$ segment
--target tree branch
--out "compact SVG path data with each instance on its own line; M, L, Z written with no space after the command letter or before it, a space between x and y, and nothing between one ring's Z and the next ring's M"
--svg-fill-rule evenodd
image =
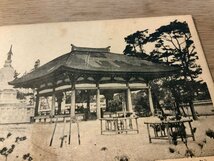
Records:
M181 52L181 46L177 38L175 36L175 39L177 43L180 50Z
M172 37L169 33L168 35L170 36L171 40L172 41L170 41L177 50L181 52L178 47L177 47L173 41Z

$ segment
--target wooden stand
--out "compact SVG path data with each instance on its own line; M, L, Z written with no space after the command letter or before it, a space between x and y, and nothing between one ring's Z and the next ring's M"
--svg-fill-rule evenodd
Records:
M169 121L151 122L144 122L145 125L146 123L149 140L149 143L152 143L152 139L158 139L165 140L169 140L169 143L172 143L172 139L171 134L176 131L179 130L180 127L184 127L184 130L186 138L191 137L192 137L193 141L195 141L195 138L193 130L191 124L192 120L182 120L178 121ZM185 125L186 123L188 124L190 131L190 133L188 133ZM154 135L151 135L150 130L152 128L154 132ZM178 138L180 138L181 140L185 139L181 136L178 136Z
M65 117L63 117L63 123L62 136L60 137L61 141L60 146L62 149L64 142L64 141L67 136L68 135L65 135L66 122L69 121L69 129L68 140L68 144L72 143L71 142L71 125L72 123L76 123L77 127L77 129L78 135L77 133L78 141L79 146L81 142L80 139L80 134L79 123L77 119L75 118L77 117L72 117L72 118L69 116ZM54 139L54 137L56 130L57 125L59 118L56 117L55 122L54 128L53 131L50 142L50 146L52 146Z
M104 118L100 119L101 123L101 135L104 134L118 134L131 132L136 131L138 134L139 132L137 119L139 118L137 117L124 117L122 118Z

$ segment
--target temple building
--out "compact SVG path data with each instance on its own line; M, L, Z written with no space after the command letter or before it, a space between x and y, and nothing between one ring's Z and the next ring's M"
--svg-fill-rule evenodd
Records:
M69 92L70 102L68 102L69 114L72 117L76 115L77 95L78 91L84 91L86 96L95 95L96 111L96 116L98 119L102 117L105 111L101 106L101 95L105 97L106 101L115 93L120 93L124 96L122 100L123 107L125 107L125 111L132 113L134 110L131 97L131 91L142 90L147 90L149 99L149 104L151 113L154 114L154 107L152 98L151 89L149 82L154 79L171 75L179 69L170 66L154 63L134 57L126 56L122 54L110 53L110 47L104 48L95 48L77 47L71 44L72 48L71 51L39 67L33 71L19 78L18 78L8 83L16 88L31 88L36 90L36 101L35 106L34 119L41 119L39 107L41 103L41 99L49 97L49 101L50 111L44 118L52 118L58 115L62 115L62 103L65 95L62 93ZM88 99L88 104L90 104L90 99Z
M25 103L23 103L19 100L17 98L17 89L14 89L13 86L8 84L8 82L12 81L14 78L15 69L12 66L12 54L13 56L12 49L12 44L7 55L7 58L3 67L3 68L0 69L0 124L9 123L19 123L28 122L30 121L30 117L32 114L32 108L27 108Z

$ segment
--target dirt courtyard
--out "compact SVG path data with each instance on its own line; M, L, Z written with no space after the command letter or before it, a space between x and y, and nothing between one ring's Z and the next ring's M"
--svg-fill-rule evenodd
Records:
M67 138L65 140L63 147L60 149L60 138L63 132L63 123L58 123L52 146L50 148L49 144L54 127L54 123L38 123L30 124L8 125L0 125L0 138L6 138L5 140L0 142L0 150L4 147L10 148L12 144L16 145L13 151L7 158L8 161L23 161L23 155L29 153L35 161L117 161L120 157L125 156L130 161L151 161L161 159L181 158L185 157L185 145L179 141L177 146L172 145L171 146L167 140L155 140L149 143L147 131L144 121L155 119L152 117L148 118L138 118L139 128L139 133L111 135L100 135L100 124L99 120L93 121L83 121L79 123L80 131L81 145L78 145L77 132L76 124L72 124L72 130L71 145L68 145ZM192 141L191 137L188 140L189 147L193 152L195 156L207 156L214 155L214 139L211 139L205 135L205 131L210 128L214 130L214 116L203 117L201 116L198 121L194 121L192 125L197 128L195 133L196 141ZM23 137L26 136L27 140L15 142L17 137ZM204 145L202 151L198 144L202 143L206 138L206 145ZM64 133L68 135L69 125L67 122ZM173 153L169 152L169 146L177 151ZM2 161L6 160L1 154L0 159ZM7 138L8 133L13 134Z

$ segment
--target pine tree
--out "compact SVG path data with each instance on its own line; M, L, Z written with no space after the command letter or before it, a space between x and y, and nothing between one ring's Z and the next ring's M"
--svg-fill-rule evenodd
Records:
M202 72L201 66L196 63L198 58L194 43L187 23L175 20L169 24L161 27L155 30L156 31L148 35L148 30L139 31L126 37L125 40L127 44L123 54L127 55L134 56L157 63L162 63L166 64L170 66L177 66L181 70L174 75L162 80L163 81L163 85L169 89L175 99L176 104L178 111L180 103L188 103L190 107L192 113L193 119L197 119L196 113L193 105L193 101L196 96L198 88L203 82L197 78ZM154 44L154 50L149 52L143 48L148 44Z

